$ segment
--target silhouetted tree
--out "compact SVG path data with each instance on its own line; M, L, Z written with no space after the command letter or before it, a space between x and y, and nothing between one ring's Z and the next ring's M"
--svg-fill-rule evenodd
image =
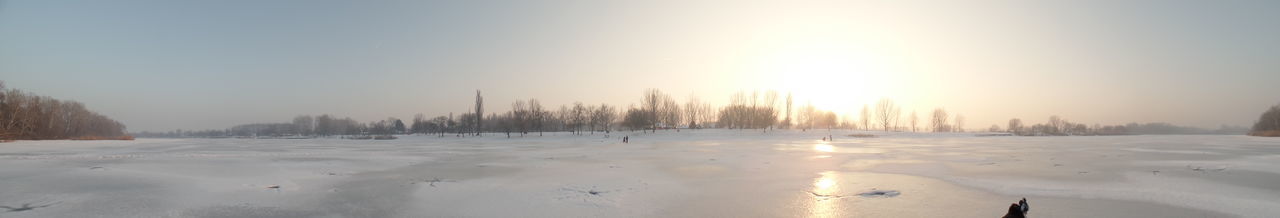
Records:
M864 104L860 112L860 117L862 124L863 130L870 130L871 126L871 115L869 110L869 106Z
M913 132L917 132L918 118L916 111L913 110L909 117L909 122L911 127L911 131Z
M876 113L877 114L879 123L883 126L883 131L889 131L891 126L896 123L897 119L899 118L900 108L897 107L892 100L885 98L877 102Z
M1021 120L1017 118L1012 118L1014 119L1010 119L1006 127L1007 131L1016 135L1022 135L1026 134L1021 130L1024 128Z
M781 122L781 127L785 129L789 129L791 127L792 123L792 117L791 119L792 111L793 101L791 93L788 93L785 101L785 117L782 123Z
M942 108L936 108L932 113L932 117L931 121L933 132L949 132L949 123L948 125L949 116L946 111Z
M474 118L475 132L475 136L480 136L482 130L483 108L483 99L480 90L476 90L475 114Z
M1250 135L1259 136L1271 136L1273 137L1280 136L1280 105L1270 107L1266 112L1264 112L1260 117L1251 130Z

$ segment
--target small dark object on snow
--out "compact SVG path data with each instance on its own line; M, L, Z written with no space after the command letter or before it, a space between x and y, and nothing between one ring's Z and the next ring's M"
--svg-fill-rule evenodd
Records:
M623 141L622 139L623 143L629 143L629 136L624 136Z
M873 188L873 190L866 192L858 194L859 196L866 197L895 197L901 194L900 193L899 191L887 190L874 190Z
M267 186L266 188L271 189L279 189L280 187L280 185L269 185L271 186Z
M1006 215L1003 216L1003 218L1025 218L1029 210L1029 205L1024 197L1022 200L1015 204L1011 204Z
M28 211L40 208L48 207L58 203L56 203L43 205L32 206L31 204L33 203L25 203L20 207L0 206L0 208L7 209L7 212L17 212Z

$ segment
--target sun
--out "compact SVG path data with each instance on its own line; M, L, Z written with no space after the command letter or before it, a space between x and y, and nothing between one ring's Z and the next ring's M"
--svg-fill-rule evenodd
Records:
M884 72L878 68L873 57L837 46L800 46L781 50L764 57L762 69L775 85L784 91L792 92L796 99L794 103L797 107L810 103L823 110L833 111L842 114L854 113L861 105L874 100L878 94L873 92L879 85L875 81L880 81Z

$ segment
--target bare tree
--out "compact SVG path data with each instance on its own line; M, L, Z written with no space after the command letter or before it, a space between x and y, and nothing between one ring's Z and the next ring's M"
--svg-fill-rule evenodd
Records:
M885 98L878 101L876 106L876 114L877 114L879 123L883 126L883 131L889 131L892 125L896 123L899 116L900 110L894 103L892 100Z
M659 111L663 104L665 95L657 89L647 89L642 101L642 110L646 111L648 114L643 121L650 126L650 129L656 132L659 115Z
M1017 118L1010 119L1007 125L1007 131L1016 135L1022 135L1022 132L1023 124L1021 120Z
M594 112L593 116L595 121L599 123L603 128L606 133L610 133L610 126L617 118L617 110L613 107L609 106L606 104L601 104Z
M1056 115L1053 115L1049 117L1049 119L1047 125L1048 126L1047 133L1053 135L1058 135L1062 134L1064 127L1064 122L1060 117Z
M582 126L587 124L589 118L587 114L589 110L583 103L579 102L575 102L572 107L570 111L570 116L569 118L573 124L573 128L576 133L580 134Z
M964 116L960 114L956 114L955 119L955 123L956 123L954 128L956 132L965 132L964 128L965 118Z
M809 101L806 105L801 107L797 115L798 121L799 121L798 126L801 126L802 131L813 128L816 120L816 108Z
M483 99L480 90L476 91L475 114L474 120L475 130L475 135L480 136L482 130L483 112Z
M917 132L918 118L916 111L913 110L910 115L909 118L909 122L911 127L911 131L913 132Z
M717 115L713 111L712 106L708 103L704 103L700 106L698 106L698 113L700 117L699 120L700 120L699 127L706 127L710 123L718 123L716 119Z
M549 113L541 106L540 102L536 99L530 99L529 104L529 115L531 127L535 129L539 132L539 136L543 136L542 135L543 130L546 119L550 117Z
M933 132L949 132L949 116L945 109L941 108L936 108L932 113L931 120L932 128Z
M700 128L700 123L702 116L702 104L699 99L695 96L691 95L688 101L684 107L684 118L688 123L688 128L695 129Z
M776 124L777 110L776 108L777 104L777 92L773 90L768 90L765 94L763 104L766 104L763 107L764 111L760 111L760 113L766 113L761 115L759 121L765 126L772 127L775 122Z
M791 127L792 123L792 117L791 119L792 111L792 106L793 102L792 95L790 92L787 95L785 105L785 117L782 124L781 125L784 129L788 129Z
M509 113L509 125L518 131L522 136L527 133L532 121L532 114L529 110L526 102L522 100L518 100L512 103L512 109Z
M863 130L870 130L871 126L871 115L869 111L868 106L864 104L864 106L861 110L861 114L860 118L862 123Z
M673 99L668 96L664 96L659 115L660 115L660 121L665 126L669 128L676 128L681 122L682 114L678 103Z

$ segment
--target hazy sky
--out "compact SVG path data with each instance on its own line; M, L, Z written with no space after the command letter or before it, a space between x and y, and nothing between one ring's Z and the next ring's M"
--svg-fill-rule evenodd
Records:
M1280 1L593 1L281 1L22 1L0 0L0 78L10 87L80 102L128 125L131 131L223 128L242 123L290 120L293 115L329 113L365 121L394 117L408 119L417 113L437 115L468 110L476 89L483 90L489 111L507 110L514 99L538 98L551 107L576 101L626 106L639 101L644 88L659 88L682 101L693 93L714 104L723 104L734 91L758 89L792 91L798 101L849 114L885 96L904 106L904 116L917 109L922 117L935 106L966 115L969 129L981 129L1016 117L1039 123L1056 114L1072 121L1106 124L1163 121L1192 126L1250 125L1266 107L1280 102Z

